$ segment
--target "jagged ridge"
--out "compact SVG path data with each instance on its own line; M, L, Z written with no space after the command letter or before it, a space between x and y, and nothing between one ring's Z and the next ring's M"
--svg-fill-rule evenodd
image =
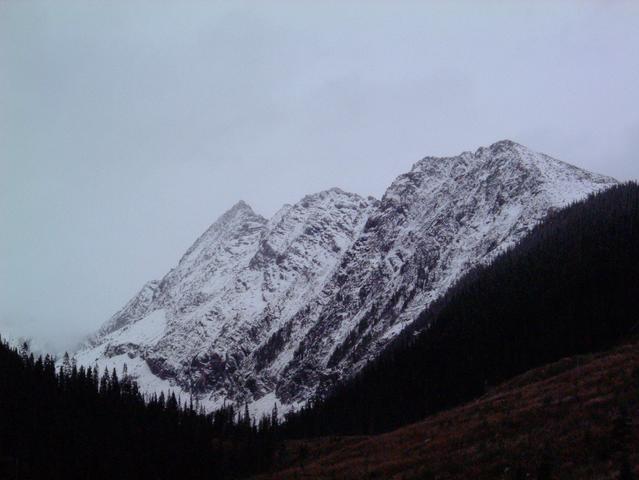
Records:
M286 205L268 221L241 201L219 219L194 244L175 267L160 282L150 282L98 332L88 347L77 354L78 361L119 367L124 361L149 390L170 387L199 395L206 405L213 407L224 401L252 401L256 410L270 409L275 400L293 406L354 372L372 358L427 305L447 290L463 273L479 262L487 262L514 244L552 209L559 208L616 182L611 178L592 174L507 140L454 157L444 158L426 157L392 183L380 201L334 189L307 196L295 205Z

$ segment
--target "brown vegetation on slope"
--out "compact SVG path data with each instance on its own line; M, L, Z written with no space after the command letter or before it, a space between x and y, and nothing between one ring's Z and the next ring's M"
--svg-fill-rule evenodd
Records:
M333 479L510 479L528 478L589 479L632 479L639 470L639 344L632 343L601 354L568 358L528 372L492 390L478 400L389 433L367 437L336 437L290 442L279 452L279 466L274 473L258 477L262 480Z

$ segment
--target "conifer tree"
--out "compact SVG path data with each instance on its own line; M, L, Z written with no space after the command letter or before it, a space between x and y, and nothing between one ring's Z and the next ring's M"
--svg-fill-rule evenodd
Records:
M104 394L108 393L110 386L110 382L109 373L107 367L105 366L103 374L100 380L100 387L99 389L100 393Z
M275 402L272 410L271 417L271 426L275 429L278 425L279 421L277 405L277 402Z

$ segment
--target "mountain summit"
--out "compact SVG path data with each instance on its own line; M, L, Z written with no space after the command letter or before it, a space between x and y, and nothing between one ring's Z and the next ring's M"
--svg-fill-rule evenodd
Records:
M76 356L78 363L120 368L127 362L129 372L148 390L171 389L196 396L208 408L235 401L251 403L255 411L269 411L275 401L287 407L298 405L353 373L378 354L391 339L414 321L419 313L473 266L487 262L515 243L550 212L616 183L614 179L582 170L506 139L486 147L454 157L427 157L417 162L410 171L396 178L380 200L365 198L336 188L306 196L294 205L286 205L269 220L259 216L242 200L222 216L192 245L177 265L161 280L147 283L138 294L114 315Z

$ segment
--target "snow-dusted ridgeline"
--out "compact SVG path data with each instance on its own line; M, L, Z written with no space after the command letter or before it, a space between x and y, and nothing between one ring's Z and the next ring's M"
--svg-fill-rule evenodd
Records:
M129 370L146 390L170 389L197 396L204 405L212 408L226 401L249 401L255 412L270 410L276 400L285 408L302 403L313 394L357 371L472 266L489 260L515 243L549 212L615 183L615 179L587 172L509 141L504 141L450 158L426 157L392 183L380 201L334 189L307 196L295 205L286 205L269 220L257 215L245 202L239 202L212 225L162 280L150 282L121 310L112 317L76 356L79 363L120 368L126 362Z

